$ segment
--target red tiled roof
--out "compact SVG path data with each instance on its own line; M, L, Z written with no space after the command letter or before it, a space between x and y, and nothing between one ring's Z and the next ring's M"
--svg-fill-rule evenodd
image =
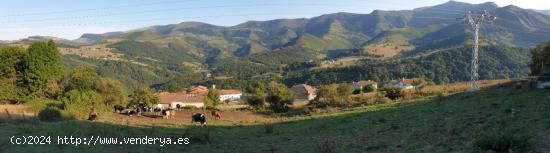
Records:
M188 91L190 92L188 93L197 94L204 94L208 92L208 88L204 86L199 85L199 86L194 87Z
M408 84L412 84L413 83L413 79L403 79L403 83Z
M377 83L371 80L365 81L366 80L362 80L357 82L360 86L364 86L370 84L377 84Z
M182 92L177 93L173 93L161 92L163 93L159 93L158 95L162 104L169 104L173 102L192 103L203 103L203 94L190 94Z
M315 94L317 89L311 86L304 84L299 84L301 85L296 85L292 87L293 89L300 88L304 89L306 92L306 93L311 94Z
M241 91L235 90L220 90L219 94L220 92L220 95L238 94L242 94Z

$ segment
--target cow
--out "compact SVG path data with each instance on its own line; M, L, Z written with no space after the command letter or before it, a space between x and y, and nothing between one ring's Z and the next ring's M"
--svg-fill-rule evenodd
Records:
M170 118L171 116L171 111L167 109L166 110L162 110L162 114L163 118Z
M204 114L200 113L196 113L192 115L192 122L200 122L201 126L206 126L206 118Z
M217 119L221 119L221 115L220 111L214 110L211 112L212 117L217 120Z
M122 113L122 111L126 109L124 106L119 105L115 105L114 108L115 114L117 112Z
M99 114L95 108L92 108L92 109L89 115L88 120L94 122L95 122Z
M176 110L172 110L171 112L170 110L170 118L174 118L175 120L176 116Z

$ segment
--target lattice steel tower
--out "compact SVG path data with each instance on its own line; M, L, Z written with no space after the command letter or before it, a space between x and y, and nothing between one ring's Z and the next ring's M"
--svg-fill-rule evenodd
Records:
M471 74L469 86L469 91L478 91L477 82L479 78L479 44L479 33L480 25L484 22L491 22L497 19L496 18L496 17L491 15L486 11L481 11L477 13L472 13L474 12L470 11L465 14L463 18L457 18L464 21L464 23L470 25L472 29L474 34L472 35L474 36L473 41L473 47L471 63Z

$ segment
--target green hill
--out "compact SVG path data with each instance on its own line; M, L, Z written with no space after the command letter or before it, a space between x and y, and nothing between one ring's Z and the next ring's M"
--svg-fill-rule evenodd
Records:
M408 78L421 77L441 83L469 81L471 52L469 46L461 46L447 49L438 50L413 57L385 59L386 60L367 58L359 62L354 65L340 68L316 69L312 69L293 71L287 72L285 82L290 85L304 83L317 85L331 83L337 83L348 82L351 80L370 79L379 82L383 82L404 77ZM482 46L480 49L480 79L487 80L511 78L515 78L525 76L529 73L529 50L505 46Z
M499 7L493 3L473 4L452 1L439 5L399 11L388 11L376 10L369 14L339 13L326 14L312 18L280 19L265 21L250 21L234 26L220 26L197 22L185 22L174 24L147 27L124 32L113 32L102 34L85 34L73 41L57 39L61 47L71 48L72 54L93 60L98 56L86 56L94 53L79 54L78 50L90 46L103 51L101 55L117 55L117 57L108 58L104 60L116 60L120 54L125 63L146 66L161 80L170 80L180 73L214 73L225 77L247 79L265 74L236 69L238 63L251 63L249 62L234 62L238 60L251 61L256 65L246 65L263 70L273 70L269 73L283 74L285 80L301 77L292 75L300 72L287 71L284 67L312 62L352 59L373 58L394 58L405 61L409 58L427 55L432 53L456 48L471 44L471 31L468 26L456 21L456 17L463 17L459 12L486 10L497 17L496 22L483 24L481 32L481 46L505 46L516 47L518 51L524 51L550 39L550 17L535 11L514 6ZM392 62L386 62L391 66L381 65L385 69L373 70L362 70L352 73L350 71L332 70L331 75L322 75L309 78L321 77L325 81L348 81L364 76L382 80L387 77L420 77L414 75L424 75L435 80L463 81L465 74L444 72L449 75L437 75L441 70L422 64L420 70L406 74L394 72L396 68ZM509 62L521 64L506 69L503 74L491 72L489 79L525 76L523 69L528 61L522 60ZM464 72L455 69L466 69L469 59L461 57L459 60L451 60L458 63L446 63L444 67L454 72ZM360 62L338 63L341 66L325 66L357 70ZM158 86L167 82L135 80L136 83L147 86ZM27 44L32 41L50 38L38 36L12 43ZM509 58L491 57L491 61L503 61ZM93 62L88 64L99 66L101 63ZM293 83L305 83L305 79L294 79L302 81ZM126 74L126 78L133 78L131 74ZM223 70L224 67L238 72ZM340 76L336 80L330 76ZM516 54L528 55L528 52ZM67 61L79 61L79 58ZM64 58L75 58L73 55ZM516 60L524 58L510 58ZM219 63L230 64L225 66ZM512 72L507 70L519 70Z

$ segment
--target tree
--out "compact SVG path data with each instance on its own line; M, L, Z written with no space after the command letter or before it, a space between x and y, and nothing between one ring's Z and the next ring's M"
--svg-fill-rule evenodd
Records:
M426 85L427 84L425 80L421 78L416 78L412 81L411 85L415 87L414 88L416 92L420 92Z
M160 103L160 97L157 95L147 87L143 87L135 91L134 92L130 97L131 99L128 105L129 106L137 106L141 107L146 106L152 106L152 105Z
M14 101L18 101L21 89L17 82L21 79L23 58L25 54L24 48L17 46L10 46L6 47L0 47L0 85L1 83L0 90L0 101L3 100Z
M246 88L246 92L250 94L251 94L251 96L247 98L247 103L252 106L256 108L261 108L265 107L265 102L266 97L267 97L265 84L259 81L255 81L251 83L251 85Z
M19 46L8 46L6 47L0 47L0 79L14 78L17 77L18 73L21 73L21 69L22 69L20 66L22 63L25 52L24 48L23 48Z
M401 89L402 88L396 87L385 87L380 90L385 92L385 96L393 100L395 100L401 97L403 97L403 93L404 94Z
M366 93L373 92L377 90L377 86L375 84L369 83L371 84L367 84L364 86L363 87L362 91Z
M55 82L64 76L64 67L61 61L61 56L54 42L51 40L47 42L38 42L31 44L28 49L28 53L24 57L24 69L23 80L26 84L28 86L28 90L33 94L39 91L48 83Z
M331 84L329 85L325 85L320 87L317 91L317 95L315 99L311 102L311 104L317 107L321 107L334 106L338 107L340 106L344 106L348 105L351 101L349 97L352 93L352 89L350 85L344 84Z
M127 103L127 94L123 87L122 83L119 81L114 79L108 78L98 78L93 82L93 87L96 91L102 95L104 102L104 104L108 105L117 104L123 104Z
M546 73L550 72L549 67L550 69L550 42L546 42L548 43L542 44L538 46L532 50L532 62L530 66L531 68L531 75L538 75L542 73Z
M204 98L204 104L206 108L213 108L220 104L220 97L218 91L219 90L214 89L210 89L207 94Z
M271 109L275 112L283 112L288 110L288 105L292 104L293 100L293 96L289 89L284 85L273 81L268 84L268 96L267 94L266 100L270 105Z
M98 78L98 77L94 70L88 67L78 67L73 69L69 76L70 78L68 84L69 91L70 90L88 90L93 88L94 80L95 82Z
M71 90L65 93L64 94L62 100L64 108L64 110L66 110L76 117L80 119L85 119L89 112L92 108L99 110L103 112L107 111L108 108L106 106L103 102L103 98L100 94L93 90Z

